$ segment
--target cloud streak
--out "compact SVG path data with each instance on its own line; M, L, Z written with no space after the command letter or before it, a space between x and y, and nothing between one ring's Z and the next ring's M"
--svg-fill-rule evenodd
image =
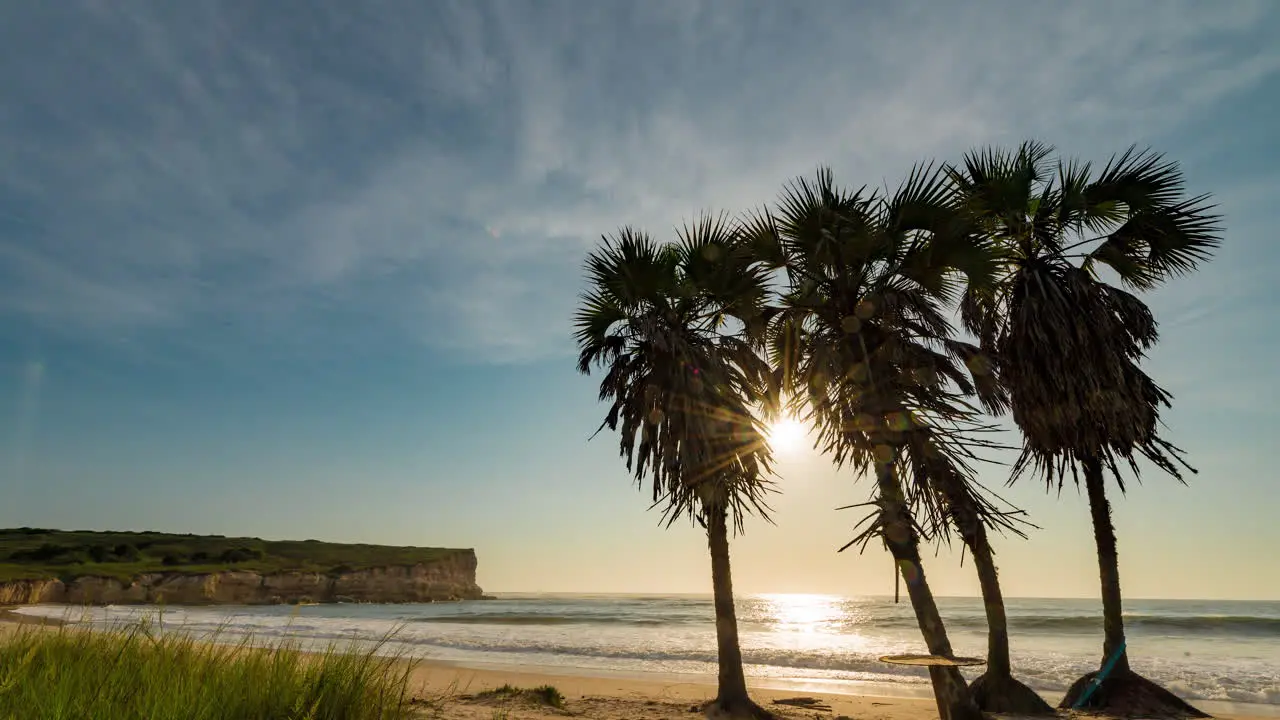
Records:
M15 100L0 111L0 273L0 313L14 320L69 332L199 333L211 323L234 322L274 337L343 309L462 360L521 362L569 353L568 320L583 250L621 224L638 224L658 235L705 208L736 210L770 200L784 180L826 162L847 182L896 183L910 163L933 155L952 159L970 145L1036 136L1097 158L1137 140L1175 152L1186 142L1178 132L1274 77L1280 68L1276 9L1269 3L1080 4L1052 13L1014 3L982 5L805 3L803 10L774 3L308 3L297 8L194 1L180 4L18 4L0 11L0 93Z

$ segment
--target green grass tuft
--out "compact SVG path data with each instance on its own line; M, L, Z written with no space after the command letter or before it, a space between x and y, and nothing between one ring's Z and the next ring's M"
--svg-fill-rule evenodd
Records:
M544 704L558 709L563 708L565 699L562 693L556 687L549 685L545 685L535 688L530 692L540 700Z
M303 720L403 720L414 716L407 683L413 666L396 658L377 656L378 647L345 653L335 648L311 656L287 641L268 648L201 642L183 633L157 634L145 623L103 632L64 627L57 630L20 629L0 638L0 720L49 720L69 718L84 720Z
M545 685L530 689L516 687L505 683L500 687L478 693L478 697L487 699L498 698L507 698L515 700L522 700L563 710L565 699L563 695L556 687L549 685Z

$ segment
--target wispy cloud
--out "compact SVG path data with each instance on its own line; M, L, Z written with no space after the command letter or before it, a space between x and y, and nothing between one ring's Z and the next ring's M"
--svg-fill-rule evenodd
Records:
M511 363L570 352L567 326L582 252L600 235L630 222L660 234L704 208L736 209L770 200L784 180L826 162L848 182L895 183L911 162L930 156L953 158L970 145L1040 136L1072 152L1100 156L1134 141L1194 150L1178 133L1280 71L1277 9L1272 3L1079 3L1050 13L1024 4L954 4L744 3L309 3L300 11L195 1L172 4L10 4L0 15L0 262L0 313L68 331L191 332L215 320L282 329L353 308L400 334L468 359Z

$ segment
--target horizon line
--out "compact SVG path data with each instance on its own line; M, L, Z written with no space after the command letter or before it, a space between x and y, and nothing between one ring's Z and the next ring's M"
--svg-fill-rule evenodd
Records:
M596 591L538 591L516 590L486 590L485 595L566 596L580 596L649 597L713 597L711 592ZM1170 597L1126 597L1125 602L1140 601L1280 603L1280 598ZM803 592L776 592L748 592L736 593L741 597L762 597L783 595L829 597L849 600L858 599L892 599L892 594L867 594L845 595L837 593ZM1006 596L1005 600L1090 600L1101 602L1101 598L1093 596ZM937 594L936 599L982 600L982 595L947 595ZM906 599L900 604L911 605Z

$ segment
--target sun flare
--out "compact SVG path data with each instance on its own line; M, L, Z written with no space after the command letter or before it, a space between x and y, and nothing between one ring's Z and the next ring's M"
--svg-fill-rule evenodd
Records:
M783 453L794 453L803 449L806 433L804 426L794 418L788 417L783 417L771 424L768 430L768 440L772 450Z

